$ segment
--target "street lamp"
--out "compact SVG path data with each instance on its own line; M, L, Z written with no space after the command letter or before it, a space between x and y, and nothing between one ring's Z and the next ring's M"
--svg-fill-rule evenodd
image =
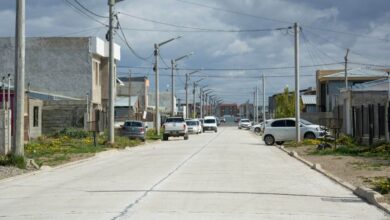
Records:
M194 82L193 83L193 118L197 117L196 116L196 87L200 81L204 80L204 78L201 79ZM205 87L204 85L203 89Z
M190 77L191 75L196 73L200 71L198 70L191 72L186 74L185 88L186 102L186 116L187 118L189 113L188 108L188 82L190 79ZM201 79L196 82L198 82L204 79ZM194 84L195 86L195 81Z
M154 50L155 64L153 70L154 68L155 76L155 100L155 115L154 126L156 129L156 134L159 135L160 135L160 121L159 102L159 76L158 71L159 73L158 65L159 49L161 46L166 44L174 40L181 38L181 36L177 36L179 37L169 39L169 40L163 42L158 44L154 44Z
M171 95L171 115L174 116L175 114L175 110L174 112L175 106L174 102L175 90L175 78L174 73L176 69L177 63L176 65L177 61L178 61L188 57L194 54L194 52L190 52L190 53L175 59L172 59L171 62L171 85L172 83L171 90L172 90Z

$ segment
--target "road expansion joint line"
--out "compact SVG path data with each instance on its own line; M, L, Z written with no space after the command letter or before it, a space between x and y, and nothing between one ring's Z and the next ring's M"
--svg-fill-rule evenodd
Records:
M116 220L119 219L127 214L136 204L140 203L142 199L143 199L152 191L158 186L166 180L176 172L188 162L202 151L210 144L222 134L224 130L222 132L218 132L218 134L201 147L201 148L192 154L179 164L176 168L171 171L164 177L147 190L138 198L132 203L125 207L125 209L118 215L112 218L112 220Z

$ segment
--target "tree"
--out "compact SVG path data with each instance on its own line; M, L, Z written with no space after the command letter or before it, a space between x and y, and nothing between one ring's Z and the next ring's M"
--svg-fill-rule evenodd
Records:
M277 118L294 117L295 113L295 93L289 92L288 86L287 88L286 86L283 93L276 96L276 108L275 117ZM300 108L301 110L303 106L301 102L300 103Z

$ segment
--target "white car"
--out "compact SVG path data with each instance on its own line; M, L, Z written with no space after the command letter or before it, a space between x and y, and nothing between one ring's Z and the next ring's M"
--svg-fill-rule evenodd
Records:
M217 132L217 119L213 116L207 116L204 118L203 127L203 132L208 131L212 131Z
M280 145L284 143L284 141L288 141L295 140L296 131L295 122L295 118L279 118L281 119L267 120L266 123L263 135L263 139L266 145L272 145L275 143ZM300 124L300 130L301 138L308 139L312 139L324 137L327 133L321 126L313 124L305 120L301 119Z
M197 134L202 133L202 129L201 122L197 119L187 119L186 122L189 134L190 133Z
M261 133L264 129L264 124L262 121L261 123L254 125L250 127L250 130L256 133Z
M240 119L238 126L239 129L246 128L246 129L250 129L251 124L252 125L249 119Z

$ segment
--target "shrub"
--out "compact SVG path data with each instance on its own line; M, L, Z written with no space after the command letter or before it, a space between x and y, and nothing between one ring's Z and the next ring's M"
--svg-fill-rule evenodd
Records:
M89 132L82 129L74 128L65 128L53 134L53 137L58 138L66 136L66 137L71 138L80 138L78 139L84 138L88 138L86 137L90 136Z
M377 177L372 180L371 179L371 183L374 187L374 190L382 194L386 194L390 192L390 178L388 177Z
M348 147L356 147L357 145L356 141L351 137L346 135L340 135L338 139L336 141L337 145L340 145Z
M8 156L0 156L0 165L3 166L15 166L21 169L25 169L26 167L26 161L24 157L22 156L6 155Z

